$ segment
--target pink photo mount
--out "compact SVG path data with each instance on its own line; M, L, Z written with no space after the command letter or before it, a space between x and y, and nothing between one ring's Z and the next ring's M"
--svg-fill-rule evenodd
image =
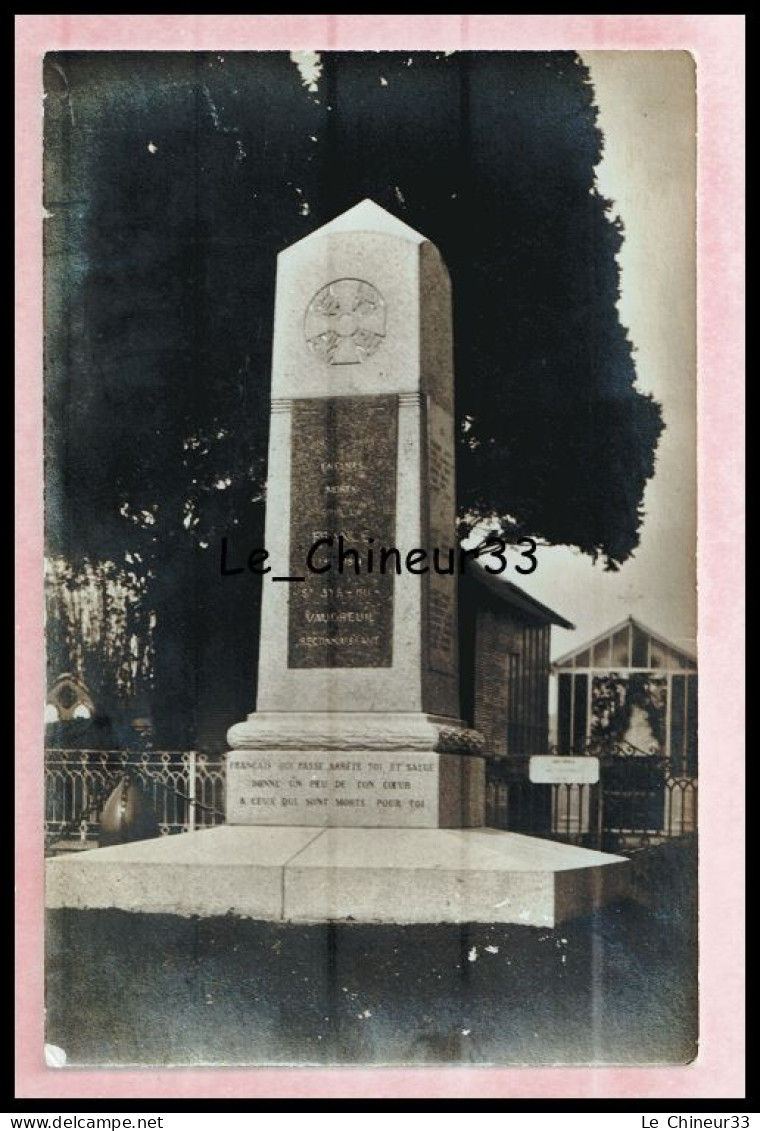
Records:
M739 554L745 525L741 481L743 330L744 21L742 16L58 16L17 16L17 500L17 957L17 1098L135 1098L171 1098L330 1097L614 1098L619 1099L740 1097L744 1095L744 969L743 762L742 691L735 674L743 646L743 568ZM696 61L698 93L698 206L699 644L701 675L700 741L703 751L700 809L700 1052L694 1063L682 1067L442 1068L79 1069L72 1073L44 1066L42 826L45 670L42 586L43 534L42 392L42 57L53 50L234 50L363 49L691 51Z

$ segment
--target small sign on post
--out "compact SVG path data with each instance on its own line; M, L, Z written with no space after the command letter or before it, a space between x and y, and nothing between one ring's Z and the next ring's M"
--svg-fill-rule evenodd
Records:
M551 755L538 755L530 757L529 770L529 781L538 784L596 784L599 780L599 758L594 756Z

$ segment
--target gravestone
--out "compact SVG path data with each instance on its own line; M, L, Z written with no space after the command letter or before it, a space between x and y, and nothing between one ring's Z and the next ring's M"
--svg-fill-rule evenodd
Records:
M428 240L367 199L280 254L278 262L273 357L266 537L271 572L264 576L256 712L230 730L227 766L227 822L233 824L399 827L470 827L484 824L484 764L481 738L459 719L453 376L450 282L439 253Z

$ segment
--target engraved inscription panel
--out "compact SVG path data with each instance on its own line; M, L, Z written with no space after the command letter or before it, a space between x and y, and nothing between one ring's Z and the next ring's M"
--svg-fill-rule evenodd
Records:
M299 750L268 754L237 752L229 756L227 766L227 819L229 823L244 824L391 827L436 827L438 822L438 755L431 753L379 755L375 752L354 753Z
M430 549L439 548L441 569L449 569L449 550L455 550L455 467L453 445L453 425L451 415L430 400L428 407L428 482ZM430 571L428 586L428 661L431 669L447 674L453 672L456 656L456 576Z
M289 584L288 667L295 668L388 667L392 664L394 573L366 572L366 554L370 546L394 546L395 532L397 441L397 399L387 396L295 400L293 407L291 485L290 575L306 577L304 581ZM323 544L312 554L313 565L326 571L318 574L308 571L308 551L321 539L333 538L333 547ZM343 572L338 572L340 535L346 555ZM355 572L350 550L359 553L360 573Z

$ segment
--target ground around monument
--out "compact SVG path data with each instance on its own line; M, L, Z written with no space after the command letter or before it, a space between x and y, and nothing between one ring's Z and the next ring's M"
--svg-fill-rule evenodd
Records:
M69 1065L442 1064L677 1064L692 1061L697 1051L696 876L694 856L684 847L642 858L638 879L641 902L620 902L554 929L505 925L450 925L282 924L227 917L195 918L105 910L60 910L49 913L47 1041L66 1050Z

